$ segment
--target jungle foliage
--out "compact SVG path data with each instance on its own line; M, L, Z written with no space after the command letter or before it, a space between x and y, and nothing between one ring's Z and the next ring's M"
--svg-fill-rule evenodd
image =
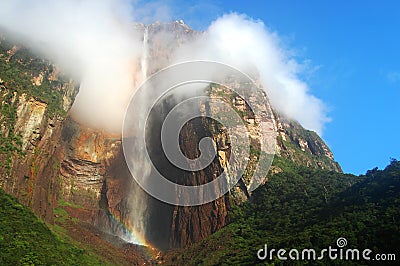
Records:
M280 261L275 257L271 260L259 261L256 252L267 244L269 248L290 250L294 248L299 250L313 247L317 252L329 246L336 247L336 241L340 236L347 239L347 248L363 250L368 248L372 250L373 254L382 253L399 255L400 237L400 162L393 159L390 164L383 170L374 169L369 171L364 175L358 176L297 166L292 163L277 157L274 164L285 170L269 177L269 181L264 185L258 188L253 195L252 200L232 210L230 224L202 241L188 248L174 251L168 256L167 262L171 264L188 265L252 265L261 263L267 265L342 265L343 261L326 259L319 261ZM366 265L367 261L346 261L346 265Z

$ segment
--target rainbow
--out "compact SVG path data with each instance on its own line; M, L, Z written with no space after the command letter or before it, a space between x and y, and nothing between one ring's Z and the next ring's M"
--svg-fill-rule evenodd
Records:
M145 247L143 250L146 256L150 257L151 258L155 258L159 255L160 251L149 243L145 238L144 235L136 230L131 226L125 224L117 217L111 213L110 212L108 217L109 217L114 225L114 226L118 228L118 230L114 230L120 232L117 236L128 243L129 243Z

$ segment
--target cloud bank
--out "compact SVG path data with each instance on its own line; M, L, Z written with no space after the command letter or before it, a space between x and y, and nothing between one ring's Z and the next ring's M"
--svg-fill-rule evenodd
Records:
M80 81L81 87L71 110L74 118L88 126L115 132L119 132L122 125L122 119L127 101L127 97L134 88L134 74L137 66L136 62L141 52L140 43L133 29L131 17L131 7L127 1L101 1L91 0L85 1L69 0L40 0L36 1L22 0L2 1L0 12L0 26L16 34L17 39L50 59L64 71L75 79Z
M256 67L261 82L274 108L284 115L300 122L304 127L315 131L321 134L324 125L329 119L326 115L325 107L322 101L310 94L307 84L299 78L301 72L304 67L289 57L290 52L282 48L279 37L276 33L269 31L265 26L262 21L253 20L245 16L233 13L222 16L212 23L206 31L195 43L191 43L176 52L176 61L195 59L205 59L218 61L232 65L245 72L249 73Z
M157 19L157 13L162 19L170 13L168 6L154 11L154 5L141 6L135 9L136 2L106 0L102 1L90 0L83 1L75 0L60 0L56 1L46 0L31 1L27 0L2 1L0 12L0 26L18 34L21 40L51 59L65 71L81 82L80 91L73 105L72 113L77 120L89 126L116 132L121 130L123 114L131 93L139 82L140 60L143 50L141 38L134 29L133 20L144 19L148 22L149 18ZM221 17L214 21L200 37L189 44L180 47L175 51L174 62L193 59L212 60L232 65L245 72L257 69L259 78L271 101L272 106L282 114L298 121L305 127L321 134L328 119L323 102L311 94L308 85L299 78L305 68L290 57L290 52L284 49L277 34L268 30L262 21L254 20L243 15L232 13ZM166 33L165 46L169 40Z

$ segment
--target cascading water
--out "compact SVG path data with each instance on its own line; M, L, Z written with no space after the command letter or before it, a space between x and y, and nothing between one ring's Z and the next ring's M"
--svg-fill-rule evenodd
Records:
M132 243L145 244L146 225L148 214L147 215L148 196L140 187L136 182L132 180L129 190L128 199L127 205L129 214L128 217L129 221L127 227L131 229L130 232L125 232L121 238L127 241ZM142 78L143 82L147 77L148 61L148 28L145 24L143 35L143 47L141 59L141 66Z
M143 50L141 59L141 63L142 75L143 80L145 80L147 78L148 62L148 27L146 26L144 26L143 43Z
M130 181L127 185L126 190L126 199L124 209L124 213L125 213L120 221L110 214L108 218L111 225L110 229L112 233L127 242L142 245L148 245L148 244L145 238L146 234L146 227L148 220L148 211L149 197L131 177ZM142 53L140 62L141 66L141 80L143 81L147 78L148 60L148 27L144 26Z

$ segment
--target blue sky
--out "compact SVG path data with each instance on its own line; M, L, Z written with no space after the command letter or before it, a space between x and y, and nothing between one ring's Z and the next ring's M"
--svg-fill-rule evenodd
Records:
M311 77L306 77L313 93L327 103L330 109L329 115L333 120L326 125L323 137L334 153L336 159L341 165L344 171L359 174L376 166L382 168L388 163L389 157L400 159L400 17L400 1L347 1L340 4L339 1L307 1L308 5L300 4L300 1L282 2L277 1L269 4L241 6L230 6L229 9L245 13L252 17L262 19L266 25L277 31L280 35L287 36L290 47L302 51L301 57L312 60L312 65L318 68ZM237 3L242 1L230 1Z
M174 19L184 19L187 24L198 30L206 29L210 22L223 14L231 12L243 13L254 19L261 19L269 29L278 33L287 48L294 50L297 62L309 61L309 70L303 78L311 88L311 92L327 104L332 121L326 124L323 137L346 173L361 174L374 167L382 168L388 164L390 158L400 158L400 1L322 1L170 1L168 5Z

